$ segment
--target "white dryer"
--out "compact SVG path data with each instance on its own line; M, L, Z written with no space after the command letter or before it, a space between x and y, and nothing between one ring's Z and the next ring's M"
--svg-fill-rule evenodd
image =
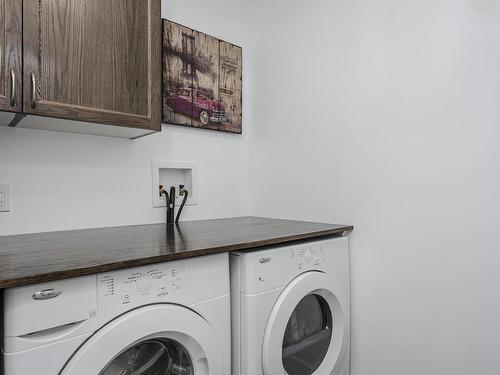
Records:
M348 375L350 359L350 309L349 254L347 236L275 248L270 248L258 251L233 253L230 257L233 351L233 366L232 375Z
M220 254L165 263L9 289L4 292L4 328L3 347L4 375L25 375L29 374L56 375L230 375L230 312L228 254Z

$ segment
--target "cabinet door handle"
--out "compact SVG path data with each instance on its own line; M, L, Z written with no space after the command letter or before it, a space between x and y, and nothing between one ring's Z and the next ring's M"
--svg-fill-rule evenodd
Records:
M31 99L31 107L34 108L36 107L36 79L34 71L32 74L31 72L31 82L32 86Z
M13 107L16 105L16 77L14 69L11 69L10 74L11 82L10 101L10 106Z

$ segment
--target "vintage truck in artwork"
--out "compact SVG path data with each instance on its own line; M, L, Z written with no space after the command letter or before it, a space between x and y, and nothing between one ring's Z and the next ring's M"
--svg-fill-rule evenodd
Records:
M172 111L197 119L204 125L210 124L208 122L219 123L226 121L226 118L224 105L217 100L210 98L203 90L194 90L183 88L171 93L165 100L165 104L172 109Z

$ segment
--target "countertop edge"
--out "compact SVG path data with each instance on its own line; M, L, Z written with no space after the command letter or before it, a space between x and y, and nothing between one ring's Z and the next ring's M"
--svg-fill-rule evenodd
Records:
M139 258L117 262L113 262L100 265L78 268L62 271L50 272L17 278L7 279L0 282L0 290L9 288L29 285L39 283L47 282L99 273L160 263L191 258L201 256L205 256L236 251L252 250L261 247L289 243L309 239L337 236L346 232L353 231L354 227L349 225L333 229L328 229L278 237L215 247L201 248L179 253L154 256Z

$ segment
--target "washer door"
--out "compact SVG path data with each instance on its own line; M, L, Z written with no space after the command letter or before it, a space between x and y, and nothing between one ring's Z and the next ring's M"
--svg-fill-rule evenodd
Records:
M223 374L223 359L222 354L219 350L221 346L209 324L202 317L191 310L180 306L163 304L164 305L152 305L134 310L112 321L99 330L89 339L85 343L68 362L59 375L202 375Z
M266 327L263 344L262 361L264 375L329 375L334 374L346 349L345 345L348 321L346 313L348 300L345 289L338 280L321 272L315 271L302 274L292 281L284 290L279 297L272 310Z

